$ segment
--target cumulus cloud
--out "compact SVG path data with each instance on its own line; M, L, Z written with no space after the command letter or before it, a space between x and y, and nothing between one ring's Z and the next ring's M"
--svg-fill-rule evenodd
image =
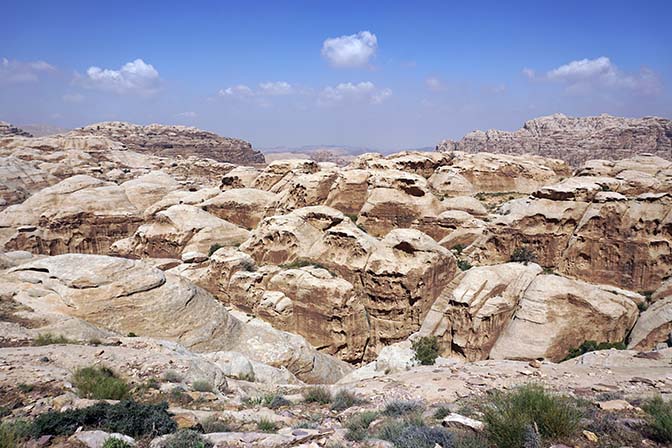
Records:
M641 94L648 95L659 93L661 89L661 83L656 73L644 67L638 73L627 73L621 70L607 57L602 56L595 59L584 59L572 61L546 72L543 76L537 76L534 70L525 68L522 73L530 79L558 82L567 86L569 92L585 93L591 90L602 88L613 89L624 89Z
M241 84L223 89L219 90L218 94L223 97L246 98L256 97L289 95L295 93L296 93L296 87L284 81L265 82L260 83L256 89L251 88L247 85Z
M323 43L321 53L324 58L334 67L358 67L367 66L370 60L375 54L378 46L376 35L368 31L362 31L356 34L326 39Z
M238 85L219 90L218 94L223 97L247 97L255 95L251 88L242 84Z
M323 105L331 105L346 102L367 102L371 104L379 104L392 95L391 89L379 89L370 81L356 83L341 83L335 86L327 86L321 91L318 97L318 104Z
M0 83L15 83L36 82L42 75L57 71L55 67L48 63L40 60L36 61L26 61L10 60L6 58L2 58L0 61Z
M278 81L276 82L266 82L259 84L259 93L269 95L288 95L294 93L294 89L292 85L286 82L282 81Z
M137 59L123 65L119 70L105 69L96 66L92 66L87 69L84 81L84 87L123 94L128 93L135 93L150 94L155 93L158 89L160 81L159 72L150 64L146 63L141 59Z

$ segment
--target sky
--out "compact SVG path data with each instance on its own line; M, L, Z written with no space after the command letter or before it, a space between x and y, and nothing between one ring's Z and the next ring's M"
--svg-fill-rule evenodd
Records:
M0 119L16 124L42 124L70 128L108 120L190 125L250 141L255 147L296 146L319 144L346 145L386 150L435 146L443 138L457 139L474 129L518 129L528 119L558 112L573 116L608 114L633 117L654 115L672 118L672 1L473 1L195 1L187 2L118 0L113 2L3 0L0 33Z

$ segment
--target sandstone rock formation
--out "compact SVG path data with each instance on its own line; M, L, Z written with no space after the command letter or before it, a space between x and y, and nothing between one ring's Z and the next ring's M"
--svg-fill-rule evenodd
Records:
M4 291L10 291L16 301L35 310L43 315L63 315L77 318L118 334L133 333L144 336L173 340L196 352L237 351L257 361L277 367L285 366L300 379L311 382L334 382L350 370L346 364L317 352L299 336L274 330L270 325L254 320L242 321L232 315L210 294L178 276L163 272L138 261L95 255L67 254L29 262L12 269L2 278Z
M8 136L15 136L32 137L31 134L23 130L4 121L0 121L0 138Z
M576 167L591 159L625 159L641 153L650 153L672 161L672 121L664 118L653 117L635 118L625 118L603 115L591 117L569 117L562 114L556 114L527 121L521 129L513 132L495 130L470 132L460 141L444 140L437 145L437 151L463 151L471 153L486 152L508 154L532 154L561 159Z
M264 157L260 152L253 150L251 144L242 140L218 136L214 133L201 130L193 127L152 124L143 126L122 122L102 122L74 130L69 134L76 135L90 135L103 136L122 143L128 149L139 152L144 152L164 156L181 156L194 155L219 161L240 164L264 163Z

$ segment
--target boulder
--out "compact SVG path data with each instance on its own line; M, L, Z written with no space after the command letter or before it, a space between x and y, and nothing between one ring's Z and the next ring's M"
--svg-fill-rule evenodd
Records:
M556 362L565 358L571 349L579 347L584 341L610 342L614 343L623 341L636 321L638 312L637 305L628 297L584 282L570 279L555 275L538 275L525 291L513 318L508 324L490 352L490 357L494 359L531 359L544 358Z
M202 209L209 213L230 222L245 228L250 229L254 228L265 216L273 215L278 202L278 196L274 193L263 190L248 188L238 188L225 191L207 200L201 204Z
M657 300L644 311L641 314L630 334L628 346L629 349L645 351L654 349L659 344L669 344L672 331L672 294L667 297Z

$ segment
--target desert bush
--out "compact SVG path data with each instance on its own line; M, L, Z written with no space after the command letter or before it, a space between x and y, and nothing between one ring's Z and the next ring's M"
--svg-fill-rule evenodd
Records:
M182 429L167 437L164 443L164 448L212 448L213 444L196 431L186 429Z
M123 440L114 437L110 437L105 440L105 441L102 446L102 448L132 448L132 445L131 445Z
M442 420L450 414L452 413L448 406L441 406L436 409L436 410L433 415L433 417L437 420Z
M138 335L133 332L129 332L127 335L127 337L133 338L138 337L136 336Z
M395 400L388 403L385 407L383 411L384 415L393 417L397 417L419 412L423 410L424 406L420 401L412 400Z
M568 354L563 360L568 360L582 355L589 352L601 350L606 350L614 348L620 350L624 350L627 348L624 342L609 343L611 342L597 342L592 340L588 340L583 342L578 348L571 348Z
M672 442L672 403L664 401L661 396L656 396L648 401L642 406L648 415L649 424L656 440L663 443L667 443Z
M526 247L520 247L515 249L510 258L510 262L521 262L525 264L529 262L535 262L537 258L533 251L532 251Z
M461 244L457 244L452 247L452 251L453 251L458 255L460 255L463 251L465 249L465 245Z
M288 400L282 395L276 394L277 395L273 395L271 399L266 403L265 404L268 408L273 409L277 409L281 407L290 406L292 403Z
M178 383L182 382L183 378L179 373L173 370L169 370L163 373L163 380L169 382L174 383Z
M303 397L305 402L310 403L329 404L331 402L332 398L330 391L326 388L317 386L319 387L312 387L303 393Z
M30 431L31 435L35 437L48 434L53 435L72 435L80 425L86 429L99 429L109 432L117 432L134 437L143 436L156 436L174 432L177 426L167 411L168 403L154 404L143 404L130 400L126 400L115 404L100 402L86 408L65 410L61 412L51 411L40 415L33 421Z
M231 430L230 424L227 421L221 420L214 416L210 416L204 420L200 423L203 433L207 433L230 432Z
M213 254L218 250L224 246L218 243L215 243L210 246L208 253L208 257L212 257Z
M85 367L77 370L74 374L72 380L73 384L78 390L80 396L84 398L97 399L109 399L120 400L126 398L129 392L129 387L124 381L116 376L112 370L106 367Z
M466 271L472 268L473 267L469 261L461 259L458 259L457 261L457 265L460 270L462 271Z
M13 448L23 446L23 443L30 437L30 424L23 420L19 420L12 422L4 422L0 423L0 448Z
M379 415L377 411L364 411L352 416L346 421L345 426L347 428L346 439L353 441L360 441L365 439L368 433L368 429L370 425Z
M378 438L389 441L397 448L434 448L437 444L444 448L453 448L454 444L453 436L447 429L440 427L430 427L425 424L419 415L409 417L389 419L381 425L377 435Z
M346 390L340 390L332 397L331 404L331 409L337 411L341 411L360 404L364 403L365 401L354 394Z
M203 380L197 380L192 383L192 388L194 391L203 392L212 392L213 388L211 384L207 381Z
M439 355L439 346L437 338L433 336L424 336L412 342L412 348L415 352L415 358L422 365L433 365L435 362Z
M553 439L572 435L576 430L581 413L572 399L565 397L548 393L541 385L526 385L508 392L495 392L482 409L487 433L490 442L499 448L519 448L523 445L530 426L537 428L542 439Z
M275 423L269 420L263 418L257 422L257 429L262 432L271 433L276 431L277 427Z
M69 339L62 335L54 335L50 333L44 333L38 335L33 341L33 346L40 346L60 344L75 344L76 342Z

